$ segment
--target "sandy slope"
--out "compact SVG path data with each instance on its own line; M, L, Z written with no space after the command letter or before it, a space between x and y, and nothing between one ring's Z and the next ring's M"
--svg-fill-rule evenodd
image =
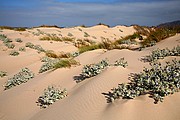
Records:
M166 47L171 48L179 44L180 34L160 42L155 46L147 48L142 51L118 50L113 50L109 51L103 50L97 50L86 52L75 58L81 65L76 67L59 69L54 71L49 71L41 74L37 73L41 65L40 58L45 54L38 54L35 50L29 49L24 53L20 53L18 57L8 56L9 50L4 51L1 49L0 54L0 70L8 71L8 77L0 78L0 120L133 120L180 120L180 93L176 93L165 98L164 103L154 104L152 99L147 96L142 96L132 100L118 100L113 103L107 103L104 93L106 93L119 84L117 83L128 82L128 74L142 71L143 67L149 67L149 64L140 61L141 57L149 54L153 50L157 48L164 48ZM79 75L84 64L96 63L106 58L112 63L123 56L128 63L128 67L125 68L121 67L108 67L100 74L96 76L79 83L76 83L73 77ZM38 41L38 37L26 31L21 35L17 32L5 30L3 33L8 35L12 39L20 37L25 42L19 43L14 42L16 45L15 49L18 49L19 46L23 46L25 43L30 41L35 44L41 44L46 49L52 49L58 51L63 51L67 52L76 51L77 49L71 44L59 42ZM40 109L36 103L37 99L48 85L55 85L68 89L68 97L58 101L52 105L45 109ZM4 91L2 86L7 80L10 77L19 71L22 67L27 67L35 73L35 78L25 83L11 89ZM120 29L125 32L122 36L124 36L134 32L131 28L121 26L117 26L113 28L108 28L104 26L97 26L89 28L81 28L90 34L96 34L97 38L105 35L100 32L107 31L107 37L111 37L112 34L119 34L121 36L117 31ZM70 30L72 34L79 36L80 34L77 27L75 28L64 28L64 30L60 29L62 35L66 35ZM59 29L55 28L39 28L44 31L54 33L58 33ZM174 58L173 56L160 61L163 62ZM1 42L1 47L3 47Z

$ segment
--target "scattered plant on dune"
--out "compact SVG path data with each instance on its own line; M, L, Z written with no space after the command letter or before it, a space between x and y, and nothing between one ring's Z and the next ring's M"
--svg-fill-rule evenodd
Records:
M14 56L18 56L19 54L19 52L15 50L12 50L9 54L9 55Z
M58 59L47 59L48 61L43 63L39 71L39 73L42 73L47 71L53 69L55 64L60 60Z
M62 52L58 53L58 54L51 50L49 50L45 52L46 54L46 56L53 58L70 58L71 56L71 54L70 53L66 53Z
M80 75L73 78L76 80L78 81L76 82L80 82L87 78L93 77L101 73L109 64L107 59L103 60L96 64L89 64L84 66Z
M159 59L163 59L164 57L171 56L180 56L180 46L179 45L175 47L171 50L167 48L165 49L157 49L151 52L153 53L149 54L151 55L145 56L145 58L142 58L146 61L151 62L155 61Z
M20 39L22 38L16 38L15 41L20 43L24 42Z
M37 50L39 52L45 52L45 51L42 47L41 45L34 45L33 43L29 42L28 41L25 45L25 46L30 48L33 49Z
M96 43L95 41L87 39L78 39L73 41L74 46L80 48L81 47L90 46Z
M37 101L39 107L40 106L42 108L46 108L50 105L59 100L62 99L67 96L67 90L65 89L62 90L56 87L52 86L48 86L48 88L46 89L44 89L44 93L39 97Z
M20 70L21 71L16 74L11 78L9 78L5 85L4 84L5 90L6 90L18 85L23 84L21 83L25 83L29 80L33 78L34 78L34 73L27 68L24 68Z
M125 58L120 58L119 60L115 61L114 66L120 66L124 67L124 68L128 66L127 60L126 62L124 59Z
M73 59L62 59L54 58L56 59L53 58L45 57L40 61L44 62L39 71L39 73L41 73L45 72L49 70L61 68L67 68L68 66L68 68L72 66L73 65L79 65L79 63Z
M108 101L111 102L112 102L117 99L121 98L126 99L132 99L138 96L148 94L153 98L155 102L153 103L163 102L164 97L179 91L180 89L180 65L180 61L177 61L176 59L171 62L167 62L165 66L163 66L159 63L156 62L152 63L151 62L151 67L150 69L146 68L143 69L143 72L136 74L131 78L131 81L132 82L119 84L117 88L114 88L110 94Z
M83 46L79 48L79 53L82 53L93 50L100 49L100 46L97 44L93 44L89 46Z
M6 43L4 44L7 48L11 49L14 49L15 45L11 43Z
M26 51L26 48L25 47L21 47L20 46L19 51L24 52Z
M1 78L5 76L7 76L7 72L1 71L0 72L0 76Z
M48 36L41 37L40 40L50 40L57 41L61 41L63 40L59 37L55 35L46 35Z

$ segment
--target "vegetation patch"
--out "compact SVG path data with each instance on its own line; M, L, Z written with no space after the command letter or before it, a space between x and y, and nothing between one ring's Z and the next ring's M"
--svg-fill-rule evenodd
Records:
M0 76L1 78L5 76L7 76L7 72L1 71L0 72Z
M14 56L18 56L19 54L19 52L15 50L12 50L9 55Z
M113 102L115 100L120 98L127 99L132 99L141 95L150 94L150 97L154 99L155 102L153 103L163 102L164 97L179 91L180 87L180 81L179 77L180 73L180 61L174 60L171 62L173 63L167 62L165 66L163 66L159 63L152 63L150 69L146 68L143 69L143 72L136 74L131 78L131 82L127 83L123 83L118 85L118 87L113 89L108 99L109 102Z
M16 74L11 78L9 78L5 85L4 84L5 90L6 90L18 85L23 84L21 83L25 83L29 80L33 78L34 78L34 73L27 68L24 68L20 70L21 71Z
M46 108L50 105L59 100L62 99L67 96L67 90L65 89L62 90L56 87L52 86L48 86L48 88L46 89L44 89L44 93L39 97L37 101L39 107L40 106L42 108Z

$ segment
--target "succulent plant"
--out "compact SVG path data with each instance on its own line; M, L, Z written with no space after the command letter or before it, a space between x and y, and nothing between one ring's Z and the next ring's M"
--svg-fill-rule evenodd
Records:
M18 85L23 84L21 83L25 83L29 80L33 78L34 78L34 73L32 72L27 68L24 68L20 70L21 71L16 74L11 78L9 78L5 85L4 84L5 90L6 90Z
M114 66L120 66L124 67L124 68L128 66L128 65L127 61L124 61L124 58L120 58L119 60L115 61Z
M15 41L20 43L24 42L20 39L22 38L16 38Z
M0 72L0 77L2 77L7 76L7 72L1 71Z
M105 60L103 60L96 64L93 64L85 65L82 70L81 76L85 77L83 78L86 79L84 78L89 78L97 75L101 73L104 69L104 68L108 66L109 64L106 58Z
M19 54L19 52L14 50L12 50L9 55L14 56L18 56Z
M48 88L44 90L43 96L42 94L40 97L39 97L37 102L38 104L41 108L45 108L52 104L58 100L62 99L67 96L67 90L65 89L62 90L53 86L48 86Z
M39 72L40 73L42 73L51 69L53 69L55 64L59 62L59 59L48 59L48 61L44 63L43 64L40 69Z
M165 49L160 50L162 49L157 49L153 51L152 52L150 55L146 56L145 57L144 59L149 62L157 61L159 59L163 59L164 57L171 56L180 56L180 46L179 45L175 47L171 50L167 48Z
M146 94L150 94L155 101L155 103L162 102L164 98L164 97L179 91L180 89L180 59L178 62L176 59L171 62L173 63L167 62L165 66L163 66L159 63L156 62L152 63L151 62L151 67L150 69L144 68L142 73L137 74L133 77L132 78L131 82L126 84L121 84L117 86L119 87L112 89L114 90L110 93L112 94L109 98L109 99L112 103L115 99L122 98L134 98L138 96Z

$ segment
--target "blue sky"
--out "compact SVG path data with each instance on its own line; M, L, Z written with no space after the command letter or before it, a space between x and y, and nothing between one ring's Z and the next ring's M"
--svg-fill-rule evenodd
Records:
M43 24L63 26L65 27L72 26L81 25L83 24L89 26L95 25L101 22L107 24L111 26L120 25L130 25L135 24L151 26L166 22L177 20L180 20L180 0L1 0L0 5L0 25L15 26L21 26L21 27L25 26L29 27L42 25Z

